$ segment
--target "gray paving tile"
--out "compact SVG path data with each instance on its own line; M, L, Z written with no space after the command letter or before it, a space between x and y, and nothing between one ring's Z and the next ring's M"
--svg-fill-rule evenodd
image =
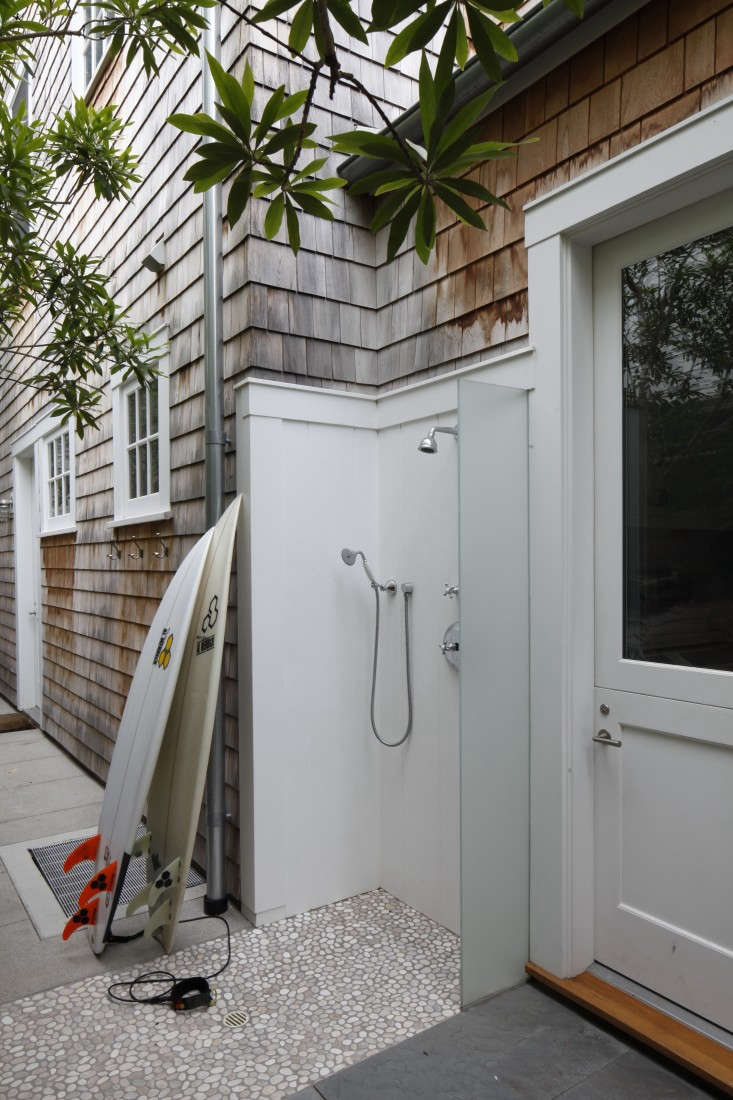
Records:
M630 1050L564 1094L563 1100L628 1100L632 1097L638 1097L644 1100L701 1100L706 1097L722 1097L722 1093L707 1088L703 1085L694 1085L657 1061L641 1052Z
M3 736L0 736L0 766L10 765L19 762L49 758L56 759L62 754L45 738L32 737L25 740L21 740L6 742Z
M288 1098L288 1100L323 1100L322 1095L316 1091L314 1087L309 1087Z
M428 1100L518 1100L523 1094L500 1080L490 1060L477 1057L422 1054L414 1050L407 1050L401 1045L317 1083L317 1089L325 1100Z
M2 817L5 822L24 818L41 806L48 812L75 808L102 799L104 790L98 783L85 775L78 774L67 778L49 781L28 787L18 787L4 792L2 802Z
M602 1069L627 1050L626 1046L610 1034L588 1022L580 1029L552 1026L540 1028L511 1051L494 1061L495 1072L501 1082L514 1088L518 1094L527 1100L543 1100L565 1094L567 1090L590 1075Z
M16 890L5 868L0 863L0 928L12 924L27 921L27 914L19 898Z
M41 784L79 777L86 778L79 767L67 756L57 753L32 759L27 758L14 761L1 761L0 766L0 790L17 790L22 791Z

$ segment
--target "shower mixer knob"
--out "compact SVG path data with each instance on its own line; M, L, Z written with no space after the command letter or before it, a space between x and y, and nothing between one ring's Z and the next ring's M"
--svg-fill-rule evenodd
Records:
M460 590L458 585L449 585L448 583L444 583L444 587L443 596L450 598L453 598L458 596Z

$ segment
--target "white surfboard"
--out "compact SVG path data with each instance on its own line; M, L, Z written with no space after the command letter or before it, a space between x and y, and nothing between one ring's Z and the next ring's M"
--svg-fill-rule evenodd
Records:
M90 944L96 955L103 951L128 862L135 846L136 833L165 730L184 656L186 643L213 534L213 528L200 538L176 571L159 605L141 652L124 709L112 758L101 811L98 833L78 846L65 862L65 871L86 859L94 861L94 872L79 899L79 908L67 924L63 935L65 939L80 927L87 926Z
M182 660L179 680L150 788L147 813L150 883L129 903L128 916L147 903L150 913L146 935L156 934L166 952L171 952L193 851L209 758L220 679L233 548L242 499L240 495L227 509L215 527Z

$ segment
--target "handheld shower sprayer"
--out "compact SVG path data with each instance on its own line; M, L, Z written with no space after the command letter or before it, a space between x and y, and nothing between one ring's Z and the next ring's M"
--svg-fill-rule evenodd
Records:
M380 632L380 591L396 595L397 585L395 579L382 584L377 582L369 567L363 551L344 548L341 551L341 558L346 565L351 566L355 564L357 557L361 558L363 567L375 595L375 627L372 672L370 716L373 733L379 742L387 747L398 747L406 741L412 729L413 713L409 626L409 600L413 593L413 583L403 583L401 587L404 601L405 659L406 665L407 707L408 711L406 728L402 736L397 741L388 741L380 734L376 724L375 713L375 702Z
M381 585L375 578L370 568L363 552L359 550L352 550L348 548L343 548L341 552L342 559L346 565L351 566L355 564L357 557L361 558L363 567L367 577L371 585L375 590L386 591L392 594L396 593L396 582L391 580Z

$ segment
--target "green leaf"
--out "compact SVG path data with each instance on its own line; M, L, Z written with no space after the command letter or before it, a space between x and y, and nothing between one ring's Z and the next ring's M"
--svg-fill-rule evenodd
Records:
M322 201L319 198L299 192L293 192L292 197L299 206L307 213L320 218L328 220L333 220L333 213L329 207Z
M437 101L435 87L425 51L422 51L419 75L419 105L423 135L426 148L430 145L430 134L436 117Z
M368 43L367 36L361 23L358 17L349 4L348 0L326 0L327 9L349 35L366 44Z
M446 205L458 216L461 221L478 229L486 230L486 226L481 218L464 199L451 188L436 182L435 187L436 192Z
M441 177L441 182L445 185L450 187L462 193L491 204L498 204L500 200L484 186L476 181L465 178L445 177Z
M435 208L433 199L428 188L424 188L421 195L415 225L415 244L418 255L424 264L427 264L435 242L436 220Z
M301 179L310 174L315 174L327 161L328 157L319 157L311 160L292 177L292 182L296 183Z
M468 43L463 15L457 10L456 30L457 30L456 38L455 55L456 61L460 69L463 70L468 60Z
M415 163L407 155L393 138L369 131L356 130L330 136L334 151L399 162L412 167Z
M402 176L395 180L381 184L373 193L377 197L394 191L403 190L408 187L416 185L414 176Z
M488 18L478 17L483 19L484 26L487 31L490 38L496 54L508 61L513 62L518 61L518 54L515 45L506 33L499 25Z
M298 218L295 210L289 200L286 200L286 214L288 237L291 249L296 256L300 247L300 236Z
M266 156L270 156L282 149L290 143L295 143L301 131L301 124L293 124L276 131L272 137L260 147L260 153ZM304 129L306 134L312 133L315 129L315 124L308 123Z
M307 44L313 25L313 0L304 0L295 15L290 29L288 43L291 49L296 52L302 52Z
M248 60L245 64L244 72L242 78L242 87L251 109L251 105L254 97L254 75Z
M346 180L340 177L328 177L324 178L316 178L292 185L291 189L294 191L318 192L339 189L346 185Z
M391 67L401 60L408 54L427 45L437 33L443 24L453 4L453 0L447 1L430 8L406 27L395 37L390 46L385 59L385 65Z
M392 167L370 173L349 186L350 193L354 195L374 194L377 188L382 184L398 178L403 175L403 168Z
M264 228L267 239L271 240L278 232L282 222L284 210L284 197L281 192L269 205L264 221Z
M379 30L385 30L396 25L419 10L423 4L423 0L373 0L371 13L372 21L369 28L370 31Z
M492 81L496 83L502 83L502 73L491 38L485 27L490 21L480 14L473 8L467 6L466 13L468 17L469 27L475 50L483 69Z
M227 210L227 219L231 228L241 219L248 203L251 191L251 175L249 171L245 170L238 175L232 184L228 197Z
M224 165L213 173L197 180L194 185L194 193L200 193L210 189L211 187L227 178L233 167L229 165ZM190 174L190 169L184 178L193 178ZM206 166L210 171L211 165ZM198 165L193 167L200 167Z
M168 122L175 126L180 130L201 136L206 136L222 142L229 142L238 146L238 143L229 130L204 113L198 113L193 115L177 114L169 116Z
M463 19L460 11L456 7L448 24L441 48L435 73L434 82L438 99L442 100L448 90L454 88L454 82L452 78L455 56L457 48L457 33L458 21ZM451 92L451 105L453 96Z
M244 123L249 124L250 112L250 104L243 88L234 76L226 72L219 62L211 54L207 53L209 68L217 90L223 105L233 112Z
M416 183L412 191L405 194L399 192L390 196L381 203L370 225L371 231L375 233L385 226L389 222L390 222L405 202L415 194L419 192L419 187Z
M391 262L405 239L411 220L417 209L420 199L419 189L405 204L397 214L392 222L388 239L387 254L387 261Z
M439 156L466 135L466 134L486 111L497 89L492 88L471 100L460 109L444 127L438 141L435 151L435 157Z
M294 7L299 0L268 0L263 9L252 18L255 23L260 23L280 15Z
M269 128L275 121L280 107L285 97L285 90L284 85L280 85L270 96L263 109L260 121L255 130L255 139L258 144L261 141Z
M303 106L308 95L308 89L296 92L286 97L281 104L278 110L274 121L278 121L293 114Z

